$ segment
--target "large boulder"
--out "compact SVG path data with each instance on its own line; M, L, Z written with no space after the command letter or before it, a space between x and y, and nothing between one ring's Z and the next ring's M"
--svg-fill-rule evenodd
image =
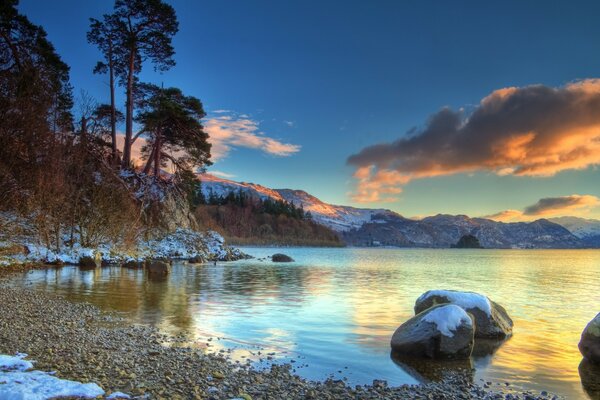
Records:
M154 260L147 263L146 268L149 274L151 275L160 276L167 276L170 270L169 266L166 262L155 260Z
M581 336L581 339L579 343L579 349L582 355L590 362L596 364L600 364L600 312L593 320L588 323Z
M278 253L271 256L273 262L292 262L294 261L290 256L280 253Z
M459 306L449 304L435 306L424 311L402 324L394 333L391 340L391 348L399 354L423 358L453 360L470 358L474 343L474 324L471 316Z
M417 300L414 309L416 315L431 307L440 304L453 304L462 308L474 317L475 324L475 338L505 338L512 335L513 322L503 307L481 294L470 292L464 292L449 290L431 290L420 296Z

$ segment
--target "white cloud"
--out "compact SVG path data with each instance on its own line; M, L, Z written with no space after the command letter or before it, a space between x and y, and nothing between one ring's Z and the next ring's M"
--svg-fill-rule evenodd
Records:
M236 115L232 113L223 114L206 118L203 122L206 131L209 135L209 140L212 145L211 153L213 161L217 161L226 157L235 148L247 148L256 149L271 155L283 157L292 155L300 150L302 146L295 144L285 143L281 141L267 136L264 132L260 131L259 122L250 118L245 115Z

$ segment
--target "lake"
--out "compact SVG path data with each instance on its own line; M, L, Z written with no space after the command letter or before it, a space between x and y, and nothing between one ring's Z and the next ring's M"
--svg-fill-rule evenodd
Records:
M431 377L428 368L396 363L390 356L389 342L393 332L400 324L414 315L413 308L416 298L428 289L454 289L480 292L504 306L515 322L513 337L496 347L479 353L472 360L476 382L491 381L493 385L509 382L520 388L549 391L572 398L587 398L578 369L582 358L577 347L582 329L600 310L600 250L490 250L347 248L243 248L245 252L258 258L227 263L196 265L175 262L169 277L162 281L149 280L143 271L106 267L84 272L75 266L13 274L10 281L44 291L58 293L72 300L89 302L107 310L118 311L136 322L154 325L166 333L184 335L190 343L210 351L229 350L236 360L263 359L257 365L294 360L295 372L309 379L344 379L351 384L371 383L373 379L386 379L391 385L412 384ZM294 263L280 264L258 260L277 252L284 252L296 259ZM587 391L599 384L597 371L581 367Z

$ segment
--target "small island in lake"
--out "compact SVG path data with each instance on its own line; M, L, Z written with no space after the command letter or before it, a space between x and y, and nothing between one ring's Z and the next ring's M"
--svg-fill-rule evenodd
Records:
M469 234L461 236L461 237L457 243L451 246L453 248L467 248L480 249L484 247L480 244L480 243L478 238L476 236Z

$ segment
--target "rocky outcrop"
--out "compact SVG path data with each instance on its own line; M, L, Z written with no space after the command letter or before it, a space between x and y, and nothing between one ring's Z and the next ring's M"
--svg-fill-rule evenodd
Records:
M424 311L402 324L394 333L391 340L391 346L394 352L404 355L424 358L454 360L470 358L474 343L474 324L471 316L459 306L449 304L434 306Z
M440 304L453 304L460 307L473 316L475 323L475 337L480 338L505 338L512 335L513 322L504 308L483 295L471 292L464 292L449 290L431 290L420 296L417 300L414 309L416 315L431 307Z
M579 344L579 349L582 355L590 362L596 364L600 364L600 312L593 320L588 323L582 334Z
M272 255L272 257L271 258L273 262L293 262L294 260L294 259L287 255L280 253L279 253Z

